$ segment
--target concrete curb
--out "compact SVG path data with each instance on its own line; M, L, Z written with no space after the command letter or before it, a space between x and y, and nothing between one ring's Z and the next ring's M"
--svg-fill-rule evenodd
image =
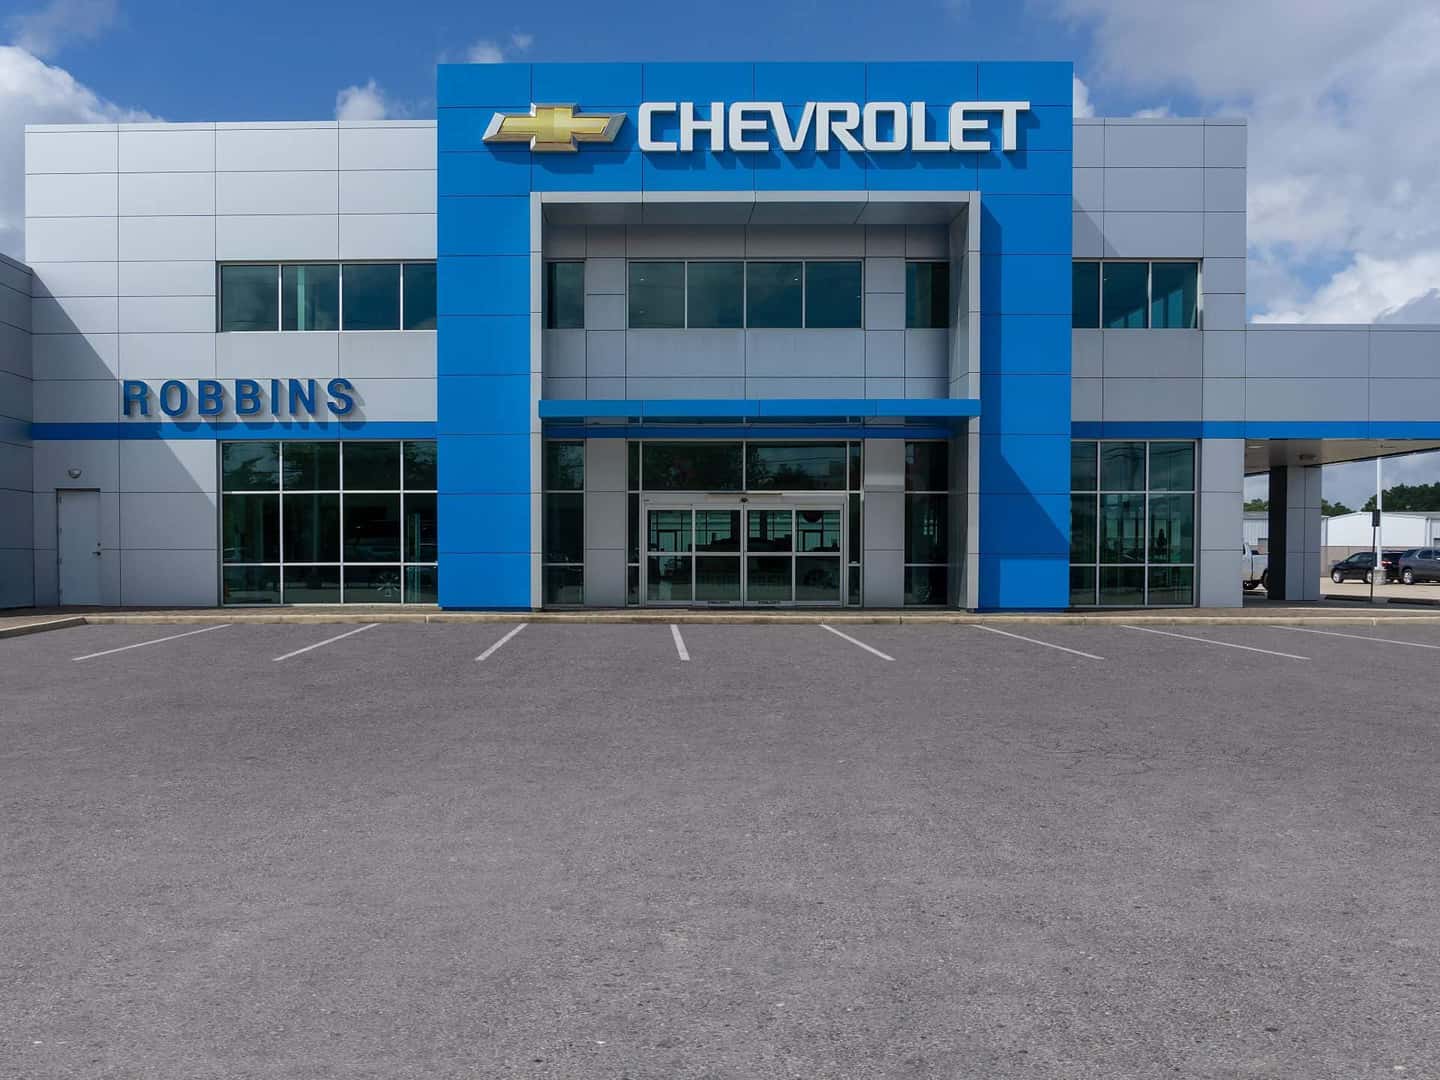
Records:
M388 624L633 624L650 625L685 624L816 625L901 625L1094 626L1144 625L1151 626L1262 626L1266 625L1375 626L1403 623L1440 624L1440 614L1405 613L1250 616L1217 616L1139 613L1116 616L1069 614L1016 615L855 613L698 612L694 611L652 612L405 613L328 613L302 614L275 612L168 614L121 614L95 613L60 621L72 625L297 624L301 625L381 623Z
M85 616L72 616L39 620L32 622L0 627L0 639L24 636L32 634L84 625L86 621Z

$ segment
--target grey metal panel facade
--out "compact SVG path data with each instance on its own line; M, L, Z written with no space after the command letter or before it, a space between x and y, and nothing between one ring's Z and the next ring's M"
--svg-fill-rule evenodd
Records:
M0 255L0 608L30 606L34 601L33 449L28 432L33 410L30 295L32 291L30 270L20 263Z

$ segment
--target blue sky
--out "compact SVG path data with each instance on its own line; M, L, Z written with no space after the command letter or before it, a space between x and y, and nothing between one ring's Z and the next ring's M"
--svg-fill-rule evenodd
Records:
M1058 59L1074 61L1083 97L1098 115L1245 115L1249 124L1249 301L1252 320L1440 323L1440 116L1418 105L1440 99L1440 4L1433 0L1126 0L831 0L734 0L724 4L548 2L505 6L448 0L248 1L239 5L190 0L10 0L0 18L0 252L23 252L23 124L163 118L170 121L292 119L431 116L437 61ZM1436 480L1440 466L1429 456L1396 463L1396 480ZM1338 470L1336 495L1351 501L1363 493Z

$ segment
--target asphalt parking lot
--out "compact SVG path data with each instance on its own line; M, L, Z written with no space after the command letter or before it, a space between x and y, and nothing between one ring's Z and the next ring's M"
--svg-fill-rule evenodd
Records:
M827 1078L1431 1077L1440 1075L1440 708L1440 625L1282 629L1263 625L1214 627L686 625L89 626L0 641L0 1076L34 1078Z

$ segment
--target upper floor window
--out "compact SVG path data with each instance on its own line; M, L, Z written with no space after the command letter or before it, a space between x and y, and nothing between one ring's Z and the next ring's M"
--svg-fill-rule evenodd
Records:
M544 299L545 325L546 329L583 329L585 324L584 261L554 261L546 263L545 294Z
M1199 263L1195 261L1140 261L1122 260L1082 261L1072 263L1072 327L1080 328L1128 329L1133 328L1168 329L1173 328L1196 329L1199 325Z
M906 329L930 329L949 328L950 322L949 263L944 261L930 262L911 261L906 263Z
M387 263L223 264L219 267L219 329L223 332L257 331L430 330L436 329L436 264L432 262Z
M655 261L633 261L629 265L628 326L633 329L844 328L859 328L862 324L863 281L862 266L859 260L771 261Z

